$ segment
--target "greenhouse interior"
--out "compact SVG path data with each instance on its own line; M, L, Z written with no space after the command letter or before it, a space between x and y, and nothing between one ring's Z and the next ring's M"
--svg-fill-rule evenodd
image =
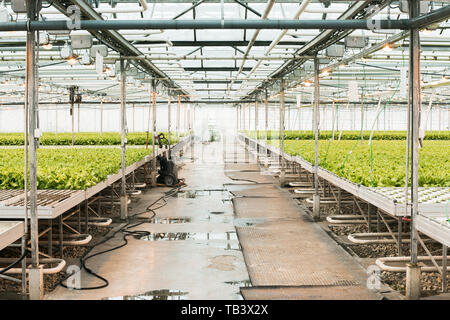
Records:
M449 1L358 0L2 0L0 8L0 300L228 300L338 300L449 300L450 190L450 7ZM207 309L189 309L190 314L208 314Z

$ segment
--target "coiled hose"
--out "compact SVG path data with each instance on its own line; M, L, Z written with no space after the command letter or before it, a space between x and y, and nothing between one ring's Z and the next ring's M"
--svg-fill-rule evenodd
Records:
M109 285L109 281L105 278L86 266L86 261L96 256L122 248L128 244L128 237L132 236L135 237L141 237L150 235L150 232L141 230L129 230L150 221L156 216L156 211L167 204L166 198L177 194L184 185L180 185L173 188L148 206L144 212L137 213L129 217L127 223L112 234L89 248L79 260L80 262L80 269L68 275L59 282L59 285L65 288L69 288L64 282L70 277L84 269L89 274L99 279L105 283L97 286L87 287L70 287L70 289L79 290L92 290L104 288ZM89 255L88 254L96 247L114 238L119 233L123 233L123 243L115 247ZM130 218L135 218L146 213L151 213L152 215L144 221L132 224L130 224ZM153 208L159 201L164 201L163 205Z

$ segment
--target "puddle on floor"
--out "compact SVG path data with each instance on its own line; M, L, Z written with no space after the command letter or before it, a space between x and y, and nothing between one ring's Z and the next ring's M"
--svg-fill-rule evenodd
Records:
M237 256L231 255L217 255L219 256L215 256L208 259L210 263L207 268L216 269L216 270L225 271L232 271L236 269L236 265L235 264L238 260Z
M229 200L231 196L230 192L225 189L200 189L196 190L183 190L175 194L174 197L190 199L194 199L200 197L207 197L218 198L224 200Z
M233 217L230 215L215 215L211 214L206 216L200 217L198 221L216 223L232 223L233 221Z
M224 283L231 285L241 287L252 287L251 281L249 280L244 280L240 281L227 281Z
M189 217L154 217L156 218L151 219L150 223L161 224L170 224L187 223L191 222L191 218Z
M187 300L188 296L188 292L186 292L179 290L175 290L163 289L161 290L155 290L147 292L143 294L135 295L124 296L110 297L105 298L102 300Z
M156 217L150 220L150 223L157 224L177 224L188 223L203 222L226 223L233 223L233 218L232 214L225 214L225 212L215 213L210 212L206 215L187 217Z
M237 218L239 219L234 219L234 221L233 222L235 227L248 227L263 223L267 221L266 219L258 218Z
M226 251L231 250L238 251L242 251L242 248L238 241L229 241L225 242L209 242L205 244L205 245L216 248L225 250ZM199 243L197 244L201 244L203 243Z
M155 290L147 292L142 294L111 297L106 297L101 300L188 300L189 296L189 292L178 290L161 289L163 290ZM232 286L236 288L236 290L234 293L238 300L244 300L240 292L241 287L252 287L250 280L244 280L242 281L228 281L224 283Z
M225 283L234 287L236 291L234 293L238 300L244 300L244 299L240 291L240 288L245 287L252 287L251 281L249 280L242 280L240 281L226 281Z
M149 241L168 241L191 240L237 240L237 236L235 231L228 232L200 232L196 233L184 232L176 232L154 233L149 234L151 235L141 237L138 239Z

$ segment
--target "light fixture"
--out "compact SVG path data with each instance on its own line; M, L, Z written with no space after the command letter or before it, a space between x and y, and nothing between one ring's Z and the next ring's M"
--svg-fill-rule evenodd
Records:
M310 87L312 84L310 80L305 80L304 83L305 87Z
M326 70L322 71L321 76L326 76L330 75L330 71L328 69L324 69Z
M78 60L78 56L74 55L70 56L67 60L67 61L70 65L74 65L78 62L77 58Z
M53 45L49 42L45 44L42 46L42 47L47 50L51 50L53 47Z
M446 75L442 75L442 80L447 80L448 79Z
M389 52L393 50L393 48L392 44L388 43L386 43L383 47L383 51Z
M84 53L81 57L81 63L86 66L88 66L92 65L92 60L88 52L84 52Z
M71 46L66 43L60 50L60 54L61 58L65 59L69 59L73 54L73 52Z

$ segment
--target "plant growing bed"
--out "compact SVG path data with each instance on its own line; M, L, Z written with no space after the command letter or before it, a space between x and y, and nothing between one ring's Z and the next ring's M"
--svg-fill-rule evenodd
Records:
M373 133L372 140L406 140L406 131L378 131ZM314 132L310 131L286 130L284 133L284 139L289 140L307 140L314 139ZM427 131L424 140L450 140L450 131L441 131L440 133L436 131ZM361 131L343 130L341 136L341 140L359 140L361 137ZM329 140L333 137L332 131L320 131L319 140ZM278 140L280 137L278 130L267 131L267 135L268 140ZM363 132L363 140L369 140L372 132L368 130ZM255 130L250 131L240 131L250 137L255 138ZM259 130L259 139L265 139L266 133L264 130ZM334 134L334 137L337 141L341 132L336 130Z
M373 140L372 147L366 142L362 143L356 140L348 140L332 141L320 140L319 145L319 166L355 183L370 187L404 187L406 141L394 141ZM450 141L445 140L425 141L419 153L419 187L446 187L450 186ZM314 163L314 140L285 140L285 153L295 156L300 156L310 163ZM279 140L273 140L269 143L275 146L279 146Z
M108 175L117 173L121 167L121 148L66 148L62 149L37 149L37 175L38 189L59 189L84 190L97 184L106 179ZM0 189L24 189L24 153L22 149L0 149ZM152 153L152 149L138 148L130 148L126 150L126 167L141 160L146 156Z
M117 132L104 132L103 134L86 132L87 133L74 133L74 145L121 145L121 134ZM72 145L72 133L68 132L62 133L57 133L45 132L40 139L40 145ZM24 133L0 133L0 145L7 146L24 145ZM127 145L145 145L147 140L147 132L132 132L127 134ZM176 144L178 140L175 133L171 133L171 144ZM148 140L149 144L152 144L152 133L149 132ZM184 137L185 133L180 133L180 137ZM167 134L165 131L164 133L167 138Z

